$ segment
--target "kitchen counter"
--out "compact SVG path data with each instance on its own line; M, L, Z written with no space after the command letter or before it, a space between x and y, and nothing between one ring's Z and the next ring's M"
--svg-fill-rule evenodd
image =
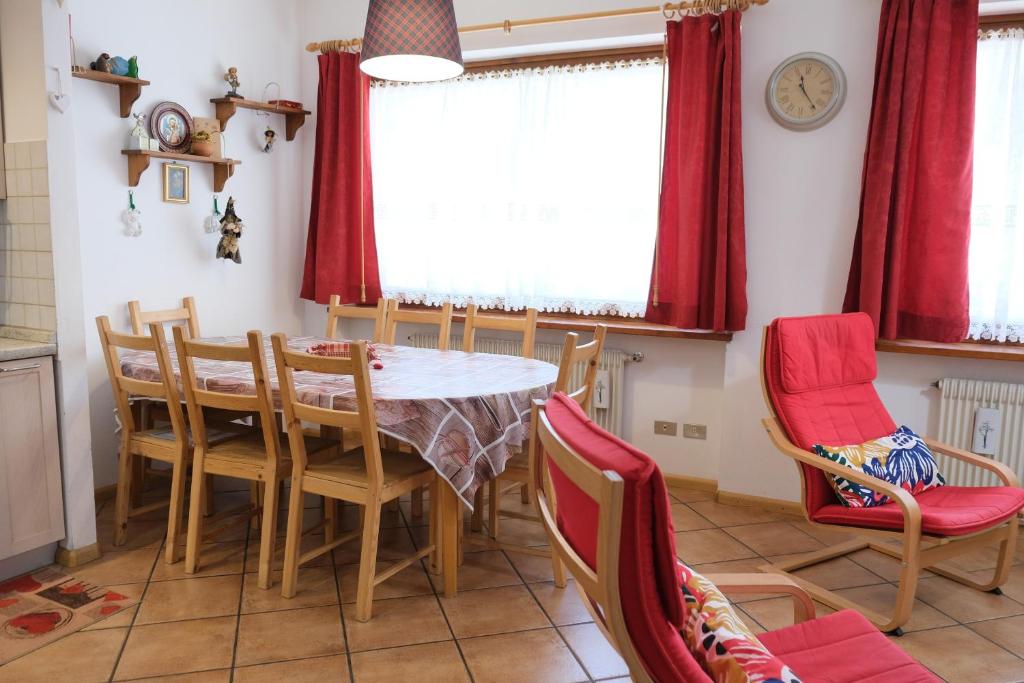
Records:
M0 337L0 362L43 356L52 356L56 354L57 349L56 344L5 338Z

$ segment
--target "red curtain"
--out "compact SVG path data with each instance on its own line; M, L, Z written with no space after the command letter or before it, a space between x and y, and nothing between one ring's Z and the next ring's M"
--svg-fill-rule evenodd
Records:
M311 208L301 297L326 304L332 294L339 294L343 303L376 302L381 295L374 229L368 117L369 79L359 70L359 54L334 52L319 55L320 80L318 94L317 124Z
M740 12L730 10L720 15L689 17L667 24L668 86L664 157L657 251L645 319L683 328L720 330L744 330L747 313L741 108Z
M978 0L885 0L882 7L876 62L874 96L864 167L860 216L843 311L863 311L871 314L880 338L906 337L936 341L963 341L969 326L968 257L972 179Z

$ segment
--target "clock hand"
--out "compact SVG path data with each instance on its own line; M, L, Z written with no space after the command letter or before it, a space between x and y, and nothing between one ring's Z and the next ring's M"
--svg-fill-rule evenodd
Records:
M804 83L804 76L801 75L800 79L799 88L808 100L812 108L812 110L816 110L816 106L809 96L806 90Z

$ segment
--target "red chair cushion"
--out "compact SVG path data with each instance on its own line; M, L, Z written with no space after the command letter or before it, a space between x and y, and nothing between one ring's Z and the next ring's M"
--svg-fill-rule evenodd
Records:
M962 536L993 527L1011 518L1024 507L1024 489L1015 487L973 487L943 486L924 491L915 495L922 517L922 531L927 534L942 536ZM880 506L865 508L849 508L839 504L825 505L812 514L812 519L820 523L837 524L870 528L903 530L903 513L898 504L891 502Z
M760 641L792 670L798 672L804 683L937 683L941 680L890 641L860 613L852 610L844 610L816 619L759 635Z
M765 337L765 386L768 397L789 439L796 445L809 451L817 444L852 444L863 443L892 433L897 428L871 384L877 372L874 345L874 327L869 316L863 313L776 319L771 323ZM812 514L824 506L839 502L823 471L801 463L804 474L808 512Z
M674 538L667 492L660 470L648 456L602 429L591 421L576 402L562 394L555 394L546 404L545 413L555 431L570 447L598 469L617 472L624 481L622 532L620 543L619 587L626 626L634 647L651 677L660 683L711 681L690 653L679 632L685 621L686 612L679 589ZM559 529L579 556L594 569L596 562L598 507L596 502L577 487L548 459L548 466L557 504L557 522Z

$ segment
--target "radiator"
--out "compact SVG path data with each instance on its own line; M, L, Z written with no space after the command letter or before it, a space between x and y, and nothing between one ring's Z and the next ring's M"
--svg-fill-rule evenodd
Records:
M605 348L602 353L598 368L607 371L609 399L607 408L596 408L592 406L589 412L591 419L603 428L616 435L621 437L624 387L624 364L633 357L622 350ZM473 348L478 352L517 356L522 355L522 344L520 340L476 337ZM534 351L535 359L558 365L561 358L562 345L536 343ZM408 337L411 346L422 348L437 348L437 334L413 334ZM570 376L570 391L574 390L582 384L586 365L579 363ZM462 337L452 335L450 342L450 350L462 350ZM599 373L598 382L603 378Z
M972 449L976 408L982 407L997 408L1001 414L1001 425L995 450L994 458L1010 467L1024 481L1024 385L957 378L943 378L937 383L941 393L939 421L937 440L968 451ZM962 486L997 485L1001 483L992 473L942 455L936 454L942 472L948 484Z

